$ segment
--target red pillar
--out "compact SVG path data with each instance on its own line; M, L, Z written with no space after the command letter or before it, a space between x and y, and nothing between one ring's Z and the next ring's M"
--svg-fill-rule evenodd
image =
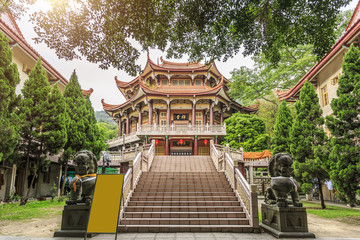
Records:
M207 118L206 111L204 108L203 113L203 125L206 125L207 121Z
M148 139L146 135L145 136L145 145L149 144L148 143Z
M223 119L224 117L223 118L224 113L223 115L223 109L221 105L220 106L220 122L221 126L223 123Z
M151 126L152 125L153 117L153 106L150 99L149 101L149 125Z
M210 125L211 127L214 123L214 115L213 117L214 114L212 106L212 100L210 100L209 105L210 114L209 112L210 118Z
M196 103L193 103L192 108L192 123L191 123L194 127L196 124Z
M171 125L170 121L171 117L170 114L171 116L170 109L171 111L170 107L171 103L169 102L167 106L167 125Z
M194 145L194 155L198 155L198 139L196 135L195 134Z
M130 132L130 121L129 114L126 114L126 134L129 134Z
M218 136L215 136L215 140L214 143L217 144L218 144Z
M165 155L169 155L169 141L168 136L165 136Z
M119 131L118 135L119 137L122 136L122 125L121 118L120 116L118 125L119 127Z
M142 124L142 113L140 109L139 111L139 115L138 122L138 126L141 126Z
M159 114L159 109L157 109L155 110L156 116L155 120L157 127L159 124L159 116L160 112Z

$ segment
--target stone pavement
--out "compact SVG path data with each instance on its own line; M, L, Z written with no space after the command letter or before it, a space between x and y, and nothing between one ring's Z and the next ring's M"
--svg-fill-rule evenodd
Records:
M181 240L256 240L261 239L268 240L266 239L273 240L277 239L266 233L259 234L247 233L118 233L118 240ZM0 240L78 240L82 238L42 238L6 236L0 236ZM115 239L115 234L101 234L91 238L87 238L96 240L101 239ZM316 239L325 240L356 240L353 238L339 238L323 237ZM360 237L355 239L360 240ZM296 240L295 238L290 240Z

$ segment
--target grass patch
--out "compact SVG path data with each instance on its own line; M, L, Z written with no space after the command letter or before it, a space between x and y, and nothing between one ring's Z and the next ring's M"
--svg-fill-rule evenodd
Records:
M316 215L320 217L331 219L333 219L344 222L360 225L360 211L356 209L328 205L327 204L326 209L321 209L321 205L319 204L313 203L303 202L303 206L307 208L307 213Z
M65 201L59 202L56 200L52 202L48 200L44 201L30 201L25 206L21 206L17 203L4 204L0 205L0 220L12 220L12 221L29 219L36 218L46 218L52 215L57 214L61 214L61 209L62 211L64 204L65 206Z

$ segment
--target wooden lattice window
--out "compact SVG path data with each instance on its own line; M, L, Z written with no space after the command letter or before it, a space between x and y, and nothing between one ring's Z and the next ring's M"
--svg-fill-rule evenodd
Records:
M321 90L322 98L323 106L325 106L329 104L328 95L327 86L325 85Z
M196 86L201 86L202 84L201 80L196 80L195 83Z
M168 82L167 80L161 80L161 84L162 86L166 86Z

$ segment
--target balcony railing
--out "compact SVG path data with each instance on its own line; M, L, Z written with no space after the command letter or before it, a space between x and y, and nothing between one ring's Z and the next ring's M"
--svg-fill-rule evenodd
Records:
M226 135L226 126L224 125L138 125L137 130L137 135L201 135Z
M112 140L107 141L107 143L109 146L109 148L116 147L122 145L126 143L129 143L134 142L139 140L139 138L137 136L136 132L132 132L132 133L118 137L119 138L110 139Z

